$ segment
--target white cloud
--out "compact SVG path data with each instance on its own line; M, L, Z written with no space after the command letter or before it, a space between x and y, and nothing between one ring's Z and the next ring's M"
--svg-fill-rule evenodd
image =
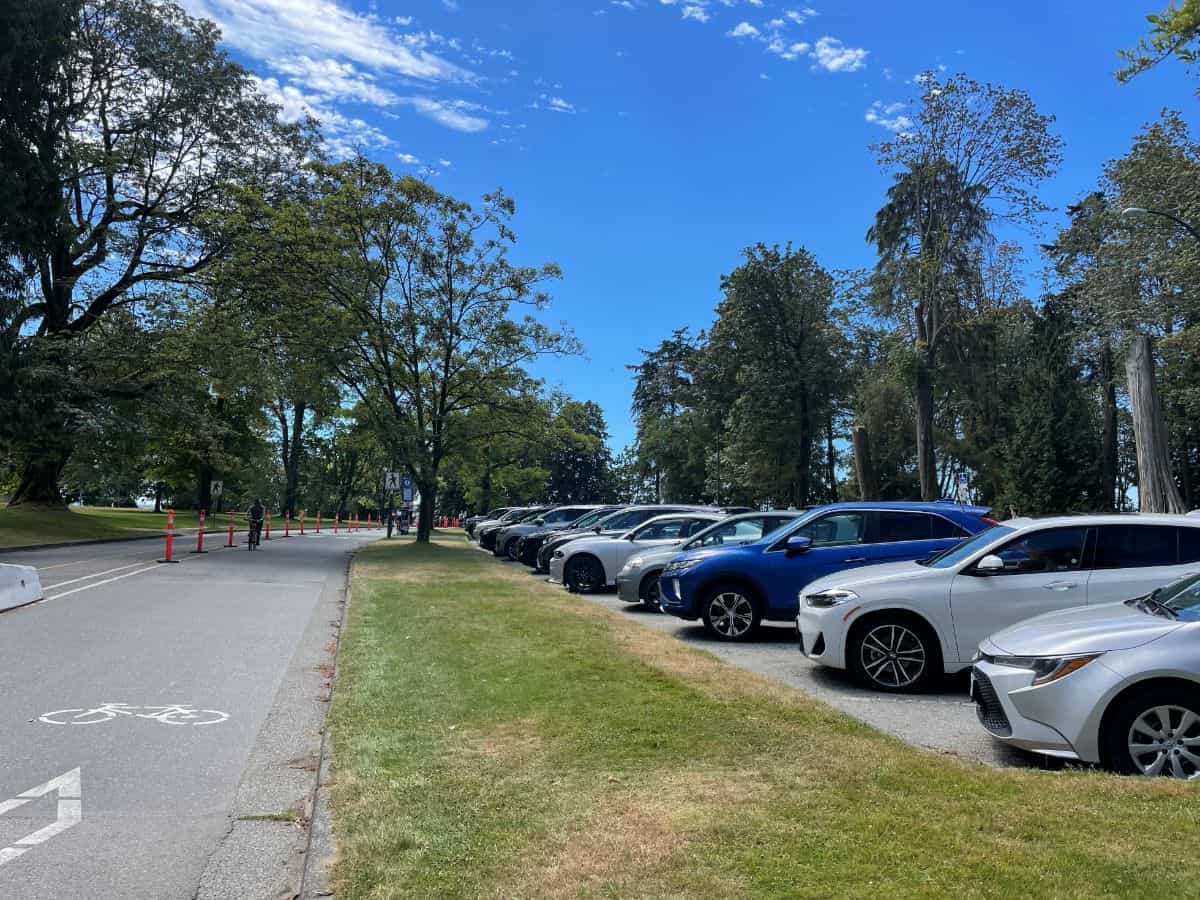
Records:
M894 132L904 132L911 128L914 124L911 118L900 113L907 107L906 103L898 102L885 105L882 101L875 101L866 112L864 117L866 122L878 125Z
M319 60L302 55L271 60L269 64L271 68L290 77L292 81L314 92L324 98L354 101L379 106L387 106L395 103L398 98L394 93L379 86L373 76L361 73L350 63L342 63L332 59Z
M826 36L818 39L811 55L815 65L829 72L850 72L857 71L865 67L865 61L869 51L861 48L853 48L844 46L840 40Z
M531 108L547 110L561 113L574 114L577 110L573 104L561 97L541 94L538 99L531 104Z
M758 28L743 20L731 30L726 35L733 38L757 37L760 33Z
M326 145L331 155L337 158L349 156L361 148L390 146L392 142L383 132L360 119L351 117L324 105L320 98L308 95L293 85L281 85L277 79L252 76L260 92L269 100L280 107L280 118L290 122L299 121L311 116L320 122L326 138Z
M396 153L396 157L403 165L417 166L421 165L421 161L419 158L412 154L404 152Z
M410 106L418 113L446 127L463 132L472 133L485 130L489 124L487 120L473 113L483 109L480 105L458 100L447 101L421 96L399 98L398 103Z
M190 13L214 20L220 27L225 41L242 52L264 61L276 60L302 54L315 58L339 59L370 68L428 81L473 81L473 74L429 51L425 40L398 34L376 17L356 13L331 0L181 0Z

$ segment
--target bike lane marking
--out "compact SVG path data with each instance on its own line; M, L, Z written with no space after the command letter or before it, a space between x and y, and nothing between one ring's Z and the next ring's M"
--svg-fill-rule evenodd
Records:
M78 577L68 580L47 585L47 589L53 589L99 577L112 573L126 570L142 564L141 562L136 562L131 564L125 565Z
M12 846L0 848L0 866L17 858L32 848L69 829L82 820L81 768L74 769L20 794L15 798L0 802L0 816L46 794L56 792L58 796L56 821L16 841Z
M84 585L67 591L45 596L45 600L59 599L86 590L101 586L159 568L158 564L152 564L150 566L100 581Z

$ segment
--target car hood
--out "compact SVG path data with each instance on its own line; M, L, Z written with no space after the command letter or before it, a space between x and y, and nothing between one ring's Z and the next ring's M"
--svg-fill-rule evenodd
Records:
M631 560L635 558L642 560L643 567L661 563L664 564L681 554L677 546L659 546L657 547L649 547L643 550L635 552Z
M1133 648L1158 639L1181 627L1183 623L1149 614L1123 602L1071 608L1044 614L1021 622L992 636L985 642L1002 654L1017 656L1053 656L1103 652Z
M897 583L935 578L942 573L949 579L954 573L950 570L935 570L912 561L898 562L869 565L845 570L819 579L805 587L804 593L809 594L832 588L846 588L861 592L877 586L890 586Z

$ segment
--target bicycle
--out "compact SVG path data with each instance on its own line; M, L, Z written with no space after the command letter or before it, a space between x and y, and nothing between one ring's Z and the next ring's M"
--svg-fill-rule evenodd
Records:
M127 704L107 702L98 707L57 710L40 715L39 721L56 725L76 725L99 724L124 716L153 720L173 725L205 725L218 724L227 720L230 714L221 711L206 709L198 710L188 705L152 706L135 706ZM149 710L152 712L137 712L137 710Z
M249 523L248 538L247 542L249 550L253 551L260 546L263 527L263 519L251 519Z

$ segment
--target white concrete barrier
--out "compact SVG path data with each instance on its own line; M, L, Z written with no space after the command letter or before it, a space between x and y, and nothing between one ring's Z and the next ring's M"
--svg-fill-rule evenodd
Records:
M0 564L0 611L8 609L42 599L43 595L39 577L34 567Z

